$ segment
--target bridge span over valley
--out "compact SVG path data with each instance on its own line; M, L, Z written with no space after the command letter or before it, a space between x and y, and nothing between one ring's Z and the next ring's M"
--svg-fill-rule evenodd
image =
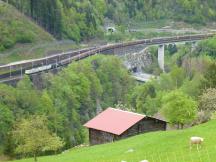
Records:
M158 59L160 68L163 70L164 66L164 45L167 44L182 42L195 42L213 37L214 36L213 32L208 34L187 35L181 36L167 37L147 39L137 40L128 42L118 43L92 47L74 51L70 51L56 54L48 57L45 57L37 59L25 60L17 62L15 62L0 66L0 83L9 82L15 80L20 80L23 76L25 74L31 75L37 73L39 73L43 71L47 71L61 67L67 66L69 64L74 61L77 61L85 58L99 53L106 54L113 54L113 51L117 49L130 48L134 47L132 46L143 45L147 46L154 45L159 45L158 52Z

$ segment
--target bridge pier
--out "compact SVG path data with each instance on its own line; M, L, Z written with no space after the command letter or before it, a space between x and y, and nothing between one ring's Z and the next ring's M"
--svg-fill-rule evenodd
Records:
M196 48L197 44L198 43L194 41L192 42L191 43L191 52L193 52Z
M158 52L158 63L161 70L163 70L163 73L165 71L164 68L164 45L159 45Z

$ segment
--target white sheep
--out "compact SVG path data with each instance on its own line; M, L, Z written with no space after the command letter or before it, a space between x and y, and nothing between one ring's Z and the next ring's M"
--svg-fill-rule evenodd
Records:
M126 151L126 153L130 153L134 152L134 149L130 149Z
M201 147L202 142L204 141L204 138L200 137L191 137L190 140L190 149L192 149L192 145L196 144L197 145L197 149L199 149L199 145Z
M150 162L147 160L141 160L143 161L139 161L142 162Z

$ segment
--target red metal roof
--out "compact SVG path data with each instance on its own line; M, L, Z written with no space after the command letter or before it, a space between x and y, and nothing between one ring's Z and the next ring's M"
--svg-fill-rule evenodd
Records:
M144 115L143 115L131 112L121 110L112 108L107 108L106 110L99 114L94 118L88 122L84 125L85 127L103 131L111 133L118 135L120 135L132 126L141 120L146 116Z

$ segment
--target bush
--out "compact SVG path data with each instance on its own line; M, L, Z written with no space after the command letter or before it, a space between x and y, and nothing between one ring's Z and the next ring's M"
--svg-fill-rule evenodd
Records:
M216 120L216 112L214 112L211 116L212 121L213 120Z
M107 39L110 41L118 42L124 40L125 37L124 34L120 33L115 33L113 34L107 35Z
M199 109L206 112L212 113L216 112L216 89L214 88L210 88L208 89L200 96L199 103Z
M212 115L209 113L202 111L200 111L199 113L198 111L197 118L195 121L193 121L192 125L196 125L204 123L209 121L210 120Z
M14 41L13 39L9 37L7 38L3 38L3 39L2 43L5 49L11 48L15 43L15 39Z
M5 49L3 45L0 45L0 51L4 51Z
M36 36L35 33L34 33L31 31L26 31L26 32L18 34L16 37L17 42L22 43L32 43L34 40Z

